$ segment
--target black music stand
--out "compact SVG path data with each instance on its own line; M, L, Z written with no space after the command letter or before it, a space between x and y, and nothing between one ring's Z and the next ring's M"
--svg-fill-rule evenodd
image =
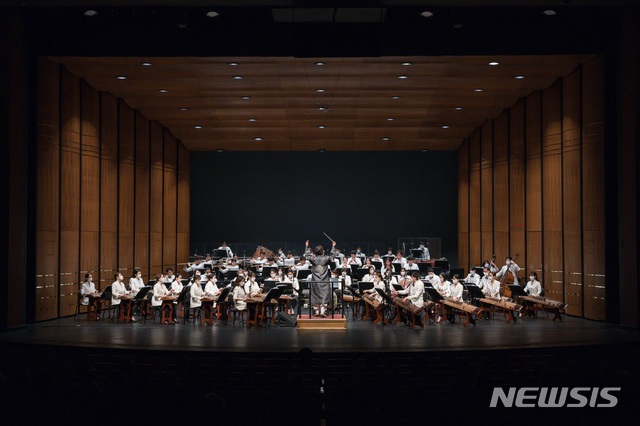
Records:
M512 296L527 296L527 294L524 289L523 287L518 284L509 284L508 286L511 291Z
M464 283L463 286L467 289L469 296L470 300L477 300L485 297L484 293L482 291L477 285L470 283Z
M397 262L395 263L392 262L392 265L394 269L394 273L397 275L401 273L402 265L402 264Z
M265 277L265 281L270 275L272 269L273 270L277 271L278 268L275 266L263 266L262 271L262 276Z
M231 291L232 287L228 286L222 289L218 297L216 304L221 307L220 312L221 310L222 322L226 326L228 323L228 309L227 300Z
M136 302L136 303L140 301L145 298L149 291L152 290L152 287L149 283L148 285L139 290L134 299Z
M224 249L214 249L213 257L216 258L220 259L221 258L227 258L231 257L227 254L229 253L228 250Z
M274 309L271 300L275 299L277 301L280 296L282 295L283 291L283 289L277 286L272 288L267 292L267 293L264 300L263 305L266 315L266 309L268 306L271 310L271 314L273 318L274 313Z
M278 285L278 281L270 279L266 279L264 282L263 287L263 293L266 292L270 291L270 290Z
M383 290L378 288L375 288L376 292L381 296L386 303L385 303L383 316L388 319L391 316L390 313L391 306L393 306L393 301L389 295ZM387 324L384 320L382 324Z
M350 274L353 278L353 276L357 276L358 268L359 270L360 266L356 264L351 264L350 267Z
M368 274L369 270L369 268L362 268L362 267L357 269L357 273L356 278L359 280L361 280L364 276Z
M283 290L283 295L292 295L294 290L293 285L293 283L281 283L276 286L278 288L282 288Z
M362 295L365 290L369 290L374 288L374 282L362 281L358 283L358 288Z
M224 274L224 282L229 283L227 282L232 282L237 278L238 274L238 270L231 270Z
M437 302L443 299L442 295L435 289L432 287L425 287L425 292L428 293L429 297L432 301Z
M422 249L418 248L417 249L413 248L415 249L411 249L411 253L414 258L417 259L422 259L424 252Z
M448 278L451 279L452 279L455 274L459 274L458 275L461 281L462 280L466 277L465 272L463 268L451 268L449 272L449 274Z
M444 260L435 260L434 263L434 268L437 267L438 267L442 270L440 271L447 271L450 269L449 262L450 261Z
M371 264L374 265L376 271L380 271L382 267L382 261L372 261Z
M305 280L310 276L312 271L309 269L305 269L307 270L297 270L297 276L296 276L299 281L304 280Z
M393 288L397 291L401 291L405 289L400 285L398 284L392 284Z

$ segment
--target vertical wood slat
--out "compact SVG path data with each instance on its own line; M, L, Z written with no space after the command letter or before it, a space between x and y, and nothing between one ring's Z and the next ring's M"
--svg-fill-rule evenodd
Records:
M493 125L494 131L493 135L494 145L493 149L494 163L493 177L494 231L494 243L492 253L487 253L485 259L490 259L491 254L496 254L498 261L502 260L508 255L514 255L510 252L509 245L509 205L510 201L509 196L509 152L508 111L504 111L500 116L493 120Z
M583 139L582 164L583 195L584 280L584 317L592 319L605 320L605 218L604 207L605 203L604 188L605 177L604 162L604 116L603 105L604 95L601 83L603 79L604 67L602 58L597 58L583 65L582 103Z
M544 285L545 279L542 262L542 192L541 129L541 92L534 92L526 98L526 157L525 194L526 200L525 205L526 223L526 265L529 271L537 271L540 280Z
M101 99L101 161L100 184L101 189L100 212L101 217L100 226L100 290L113 283L113 276L118 266L117 252L118 238L118 129L118 102L116 98L108 94L102 94Z
M183 144L178 142L178 181L177 192L178 213L177 220L177 262L187 262L189 259L189 247L190 237L189 233L190 227L190 160L189 151L185 148Z
M176 238L177 229L176 225L177 215L177 142L174 136L165 130L164 134L164 179L163 202L162 206L163 212L163 266L165 269L170 267L176 269Z
M83 282L85 273L91 273L97 283L99 266L99 254L100 174L100 94L85 82L82 83L82 140L81 159L80 234L80 271L79 282Z
M480 180L480 132L477 128L470 138L469 151L470 160L469 165L469 232L470 236L469 241L469 263L474 264L481 261L481 226L480 215L481 203Z
M543 248L545 277L545 295L555 300L563 300L563 281L564 277L563 268L562 217L562 112L562 81L558 81L544 92L542 111L542 167L543 179L542 189L543 221L543 232L544 244Z
M150 176L150 213L149 218L150 240L149 254L150 272L152 277L163 271L163 199L163 154L164 150L163 133L162 127L156 122L152 122L150 130L151 134L150 147L150 164L149 168Z
M469 267L469 216L470 212L469 199L469 139L465 139L458 150L458 218L458 267L464 268L465 272Z
M527 255L525 249L525 141L525 101L523 97L512 107L509 113L509 222L509 242L510 252L514 254L519 253L520 255L518 263L527 272ZM526 277L527 273L521 274Z
M135 126L136 130L135 137L135 198L134 202L135 206L135 241L134 266L140 268L145 282L149 281L149 181L149 121L137 111L135 117Z
M36 300L35 319L39 321L56 318L58 314L58 249L59 227L59 79L60 67L41 57L38 61L37 81L38 91L37 129L38 171L37 175L36 254L35 274Z
M61 92L64 96L64 102L61 102L60 116L61 124L60 157L60 247L59 260L60 264L59 279L59 315L66 316L74 313L77 300L79 272L80 186L80 146L81 118L80 114L81 102L81 81L64 69L61 75Z
M493 197L493 135L492 120L487 120L481 127L480 170L480 205L481 227L481 243L480 258L472 260L478 264L484 259L490 258L494 250L493 231L493 218L494 214Z
M580 103L581 83L580 69L579 68L563 79L563 113L562 136L563 152L562 157L563 165L562 169L563 195L563 221L564 239L563 243L564 257L564 288L565 300L569 305L566 311L572 315L581 316L583 312L582 307L582 251L581 184L581 107Z
M123 275L125 279L131 275L133 269L134 247L134 207L135 179L134 162L135 156L134 111L123 101L119 99L119 115L118 138L119 151L118 170L118 269Z

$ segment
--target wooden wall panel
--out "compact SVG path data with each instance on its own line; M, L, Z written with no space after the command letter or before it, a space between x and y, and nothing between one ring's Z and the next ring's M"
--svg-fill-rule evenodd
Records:
M180 141L178 144L178 186L177 201L178 205L177 228L177 262L187 262L189 259L190 225L190 153Z
M604 208L605 204L604 187L605 178L604 161L604 120L603 101L604 97L603 88L603 58L597 58L583 65L582 71L583 75L582 88L583 92L582 103L583 136L582 167L583 227L584 251L584 317L592 319L605 320L605 315L605 215Z
M526 271L527 269L525 245L525 157L525 101L523 97L511 109L509 113L509 230L509 245L510 251L513 255L520 254L518 264ZM521 274L526 277L527 273Z
M494 130L493 137L494 143L493 147L494 165L493 175L494 235L494 243L493 248L490 253L485 251L484 259L491 259L492 254L496 254L497 258L496 261L500 261L509 255L514 255L510 252L509 243L509 206L510 202L509 179L509 116L508 111L504 111L500 116L493 120L493 126Z
M134 266L141 269L145 282L149 280L149 172L149 121L136 111L135 120L135 145L136 149L135 154L135 241Z
M562 155L563 163L563 218L564 286L565 301L569 304L567 312L577 316L582 316L582 249L581 170L581 73L579 68L563 79L563 97L562 101L563 109L562 137L563 151Z
M458 150L458 218L458 266L467 270L469 267L469 217L470 213L469 196L469 139L465 139Z
M150 150L150 164L149 168L150 174L150 244L149 252L150 270L152 276L163 271L163 176L163 154L164 150L163 133L162 127L156 122L152 122L150 130L151 131Z
M100 182L100 93L83 81L82 86L82 130L81 162L80 231L80 282L84 280L84 276L87 272L91 273L97 283L99 266Z
M101 142L100 201L100 290L113 283L113 276L118 267L117 247L118 243L118 135L118 102L116 98L108 94L103 93L101 97Z
M61 133L60 146L60 231L59 260L60 264L59 279L59 316L73 315L77 301L79 275L80 183L80 129L81 83L78 78L63 70L61 74L60 90L64 97L60 110Z
M125 278L131 277L133 268L134 254L134 219L135 175L135 135L134 112L124 101L119 100L119 115L118 138L119 147L118 194L118 268Z
M37 184L36 242L35 285L35 317L37 321L56 318L58 313L58 241L59 235L59 79L60 67L45 59L40 58L38 62L37 83L38 87L37 134L38 165Z
M494 224L493 187L493 125L491 120L487 120L481 127L480 170L480 207L481 229L481 241L480 258L474 261L479 265L485 259L490 258L494 250L493 229Z
M177 218L177 141L174 136L165 130L164 143L164 169L163 208L163 265L166 270L167 267L176 268L177 228L176 224Z
M526 158L525 193L526 199L525 203L526 227L526 265L529 271L536 271L542 283L544 283L544 273L542 265L542 196L541 125L541 92L534 92L526 98Z
M481 224L480 215L481 203L480 180L480 132L478 128L470 137L469 152L470 159L469 166L469 172L470 176L469 183L469 231L470 235L469 244L469 262L474 265L478 264L481 260Z
M563 282L564 278L563 267L562 210L563 206L562 175L562 82L558 81L548 89L544 91L542 108L542 170L543 176L542 185L543 227L543 253L545 276L544 287L546 296L558 300L563 300Z

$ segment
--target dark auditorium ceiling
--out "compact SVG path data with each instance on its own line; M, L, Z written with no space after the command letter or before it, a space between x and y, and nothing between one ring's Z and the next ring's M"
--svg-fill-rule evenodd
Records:
M479 8L474 0L429 1L409 0L322 2L252 0L212 1L183 0L145 1L93 0L95 12L89 17L79 0L28 0L10 2L29 13L32 56L48 56L99 89L121 97L132 107L169 128L191 151L220 150L413 150L454 150L475 128L533 91L545 88L597 54L606 54L611 48L608 35L628 0L570 0L563 1L525 0L516 7L504 7L512 1L488 0ZM424 10L434 12L425 19Z
M172 58L150 57L56 57L51 59L64 65L75 75L84 78L95 88L123 98L131 107L139 109L147 118L161 122L192 151L224 149L233 151L262 150L315 150L320 149L353 151L376 150L454 150L477 127L534 90L546 88L559 77L567 74L591 56L504 56L329 58L258 57Z

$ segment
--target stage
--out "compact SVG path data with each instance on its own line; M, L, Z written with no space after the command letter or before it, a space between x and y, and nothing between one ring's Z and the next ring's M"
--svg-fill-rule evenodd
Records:
M285 425L394 424L409 424L429 422L466 423L490 420L492 424L590 424L622 420L637 410L640 356L640 335L636 329L564 316L562 323L542 314L537 319L523 318L511 325L501 317L465 327L460 322L425 325L425 329L376 325L370 322L348 320L346 330L299 330L294 327L271 326L247 329L240 324L207 326L192 324L160 325L159 321L142 323L87 322L85 316L41 322L0 334L0 398L3 417L27 425L57 420L68 423L111 424L117 417L132 422L172 423L196 420ZM489 408L494 388L551 387L618 387L616 408ZM39 409L33 409L32 402L38 401ZM86 406L93 412L88 419Z

